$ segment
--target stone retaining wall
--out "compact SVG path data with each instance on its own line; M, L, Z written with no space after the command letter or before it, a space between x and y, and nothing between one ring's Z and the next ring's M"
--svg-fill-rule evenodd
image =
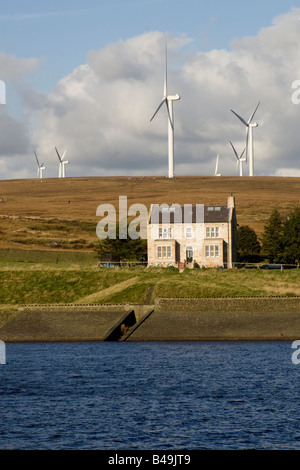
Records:
M237 298L158 298L155 302L155 311L174 312L182 312L186 311L190 312L194 311L199 312L258 312L264 313L273 312L300 312L300 297L266 297L262 298L256 297L241 297Z

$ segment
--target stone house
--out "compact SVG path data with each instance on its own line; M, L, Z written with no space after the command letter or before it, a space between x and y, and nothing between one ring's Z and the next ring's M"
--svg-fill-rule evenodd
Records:
M148 220L147 236L148 240L148 266L159 266L166 267L171 265L178 267L216 267L231 268L237 260L237 229L235 205L235 198L231 195L227 201L227 205L206 205L200 204L179 206L179 204L165 205L151 205Z

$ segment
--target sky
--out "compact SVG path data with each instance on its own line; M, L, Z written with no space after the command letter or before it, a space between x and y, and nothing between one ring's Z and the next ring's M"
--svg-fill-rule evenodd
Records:
M254 118L258 125L254 130L254 173L258 176L300 176L299 144L300 138L300 5L284 0L242 2L234 0L211 0L207 2L195 0L56 0L42 2L35 0L0 0L0 79L5 86L0 87L0 179L37 178L37 164L34 153L45 167L44 178L58 178L59 164L55 146L61 154L66 150L66 176L168 176L168 115L163 107L150 123L151 118L163 96L166 45L168 52L168 93L180 95L181 99L174 102L175 176L195 175L210 176L214 174L217 155L219 154L219 172L226 177L238 175L237 160L229 141L240 155L245 147L246 133L244 124L230 111L235 111L247 121L260 102ZM249 174L249 161L244 166L244 175Z

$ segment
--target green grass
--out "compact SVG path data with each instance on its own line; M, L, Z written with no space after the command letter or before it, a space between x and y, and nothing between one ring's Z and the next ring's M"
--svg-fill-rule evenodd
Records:
M265 271L257 269L225 270L210 269L186 270L182 273L175 269L151 268L116 268L78 267L71 265L63 267L55 265L26 265L17 262L3 266L0 270L0 305L5 305L63 303L75 303L87 296L108 289L99 302L104 303L144 303L150 286L154 286L153 300L157 297L224 297L271 296L300 296L300 270L272 271ZM136 278L133 285L114 291L113 286L132 278Z
M96 266L98 261L97 256L95 252L88 252L48 251L9 249L0 249L0 267L22 266L23 263L27 265L36 265L37 263L46 267L52 266L67 267L71 265L86 266Z

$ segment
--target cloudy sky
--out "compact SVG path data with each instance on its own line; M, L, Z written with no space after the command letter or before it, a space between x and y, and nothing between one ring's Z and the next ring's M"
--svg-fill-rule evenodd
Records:
M0 179L35 178L37 173L34 151L45 165L44 177L58 177L58 161L54 146L62 153L67 148L67 176L159 175L166 176L168 172L167 145L167 113L163 107L150 124L150 119L162 98L164 74L165 45L168 49L168 93L182 96L174 105L175 127L175 175L214 175L216 155L220 155L219 171L224 175L236 175L236 159L228 141L232 141L239 154L245 147L245 127L231 111L231 108L248 120L259 101L255 119L259 125L254 130L255 175L300 176L300 14L300 9L287 0L241 2L234 0L212 0L205 2L193 0L53 0L47 3L35 0L1 0L0 19L0 78L6 85L5 103L0 104Z

